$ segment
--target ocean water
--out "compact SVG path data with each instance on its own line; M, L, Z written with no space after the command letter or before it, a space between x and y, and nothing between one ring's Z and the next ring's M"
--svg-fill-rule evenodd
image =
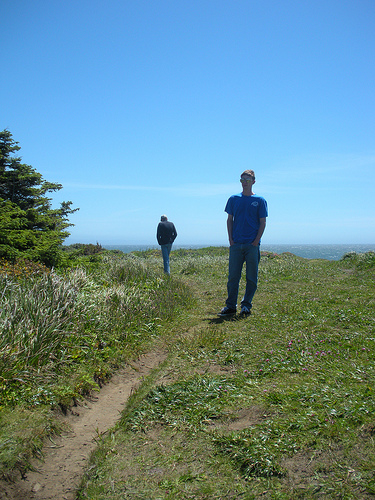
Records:
M316 244L265 244L261 246L261 250L273 252L280 254L285 252L289 252L301 257L312 259L340 260L342 256L349 252L364 253L370 251L375 251L375 244L326 244L322 245ZM159 249L159 245L103 245L103 247L110 250L117 249L125 253L129 253L133 251L139 251L151 249ZM203 244L199 245L182 245L174 244L173 249L183 248L188 249L194 249L217 245L207 245Z

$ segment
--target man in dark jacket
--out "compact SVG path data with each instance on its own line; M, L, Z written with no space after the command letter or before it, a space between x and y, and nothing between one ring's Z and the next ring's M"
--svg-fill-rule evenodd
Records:
M161 215L161 222L159 222L157 229L157 238L158 242L161 247L162 255L163 256L164 272L170 276L170 267L169 256L171 251L172 245L174 241L177 236L177 232L175 227L173 223L169 221L166 215Z

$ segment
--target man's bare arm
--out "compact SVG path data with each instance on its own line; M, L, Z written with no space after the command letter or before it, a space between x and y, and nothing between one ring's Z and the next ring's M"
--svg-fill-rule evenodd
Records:
M227 223L227 227L229 242L229 243L231 247L234 243L233 238L233 215L228 214Z
M260 224L257 235L255 239L252 243L253 246L258 246L261 238L265 230L266 226L266 218L260 218Z

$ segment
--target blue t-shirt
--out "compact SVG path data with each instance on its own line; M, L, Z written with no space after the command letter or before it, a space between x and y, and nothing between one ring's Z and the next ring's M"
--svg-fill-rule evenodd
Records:
M252 243L256 237L259 229L260 224L259 220L268 216L267 202L263 197L255 195L245 196L241 193L239 194L233 195L229 198L225 208L225 212L233 216L234 220L233 225L233 242L241 244Z

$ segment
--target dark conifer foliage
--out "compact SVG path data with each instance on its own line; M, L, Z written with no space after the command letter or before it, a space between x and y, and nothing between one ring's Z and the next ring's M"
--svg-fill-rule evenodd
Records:
M69 235L67 228L73 225L69 222L68 217L77 210L71 208L72 201L62 202L59 209L52 209L51 200L46 194L60 190L63 185L46 181L32 166L22 163L22 158L16 155L20 148L8 130L3 130L0 134L0 256L9 260L23 258L41 262L48 266L58 265L61 255L61 246L63 242Z

